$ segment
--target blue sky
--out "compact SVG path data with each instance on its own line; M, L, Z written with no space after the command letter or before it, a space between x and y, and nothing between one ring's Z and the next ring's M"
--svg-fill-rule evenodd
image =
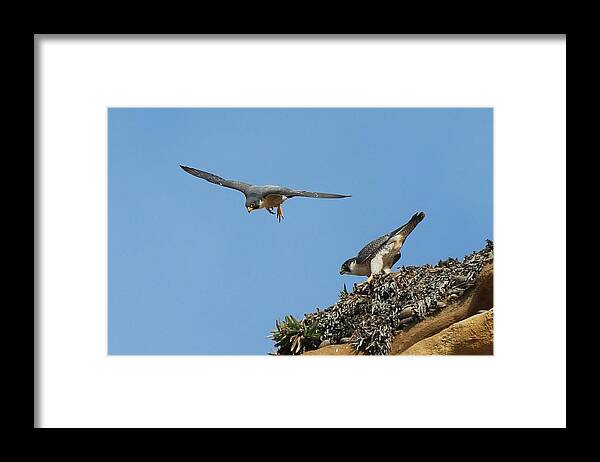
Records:
M108 354L192 354L263 355L274 349L268 335L277 320L289 313L297 317L335 303L344 282L348 288L366 278L339 275L340 263L356 254L367 242L405 223L416 210L427 214L404 244L399 265L433 264L450 256L459 258L482 247L493 236L492 171L492 109L188 109L116 108L108 110L109 254ZM214 185L183 172L179 163L227 177L257 184L277 184L305 190L352 194L352 198L325 200L293 197L283 205L285 219L280 223L264 210L247 213L242 193Z

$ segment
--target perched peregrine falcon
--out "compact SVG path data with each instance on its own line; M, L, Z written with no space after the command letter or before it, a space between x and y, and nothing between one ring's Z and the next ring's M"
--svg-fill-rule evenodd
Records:
M272 208L277 207L277 218L280 223L283 217L282 208L282 203L286 200L292 197L331 198L342 198L351 197L350 195L346 195L295 190L285 187L273 185L253 185L239 181L233 180L227 180L213 174L189 167L180 165L183 170L190 174L208 181L215 184L240 191L244 194L246 198L245 205L248 212L258 209L265 208L269 213L274 214Z
M369 276L368 283L372 280L373 275L383 272L390 273L392 266L400 259L402 246L407 237L422 220L425 216L425 212L419 212L414 214L408 222L400 227L370 242L359 252L357 256L347 260L341 265L340 274L349 274L361 276Z

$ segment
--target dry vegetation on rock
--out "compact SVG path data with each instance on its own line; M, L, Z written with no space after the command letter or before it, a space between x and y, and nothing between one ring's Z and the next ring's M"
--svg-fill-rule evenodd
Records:
M484 248L461 259L450 258L435 265L404 266L394 273L377 275L370 284L363 283L355 286L352 292L341 291L339 301L326 309L306 314L301 321L287 319L282 323L278 322L271 336L276 342L277 354L360 354L373 355L396 354L491 354L491 312L481 326L472 321L436 337L440 332L480 311L492 309L493 279L493 243L488 240ZM291 340L286 340L286 334L293 330L297 336ZM457 336L457 331L462 333L464 341L451 339ZM464 346L464 342L480 345L482 348ZM435 346L442 338L447 348ZM430 338L429 343L423 343L419 350L416 344ZM483 330L478 335L477 326ZM478 337L486 337L480 343Z

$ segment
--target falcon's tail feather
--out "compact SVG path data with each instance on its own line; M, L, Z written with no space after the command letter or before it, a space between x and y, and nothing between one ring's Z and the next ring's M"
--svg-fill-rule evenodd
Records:
M405 237L409 235L414 229L425 217L425 213L421 211L414 214L409 221L400 227L395 230L390 234L395 235L402 233Z

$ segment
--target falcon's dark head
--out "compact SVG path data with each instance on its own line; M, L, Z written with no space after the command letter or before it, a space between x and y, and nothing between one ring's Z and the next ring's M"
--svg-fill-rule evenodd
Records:
M258 200L252 200L248 199L245 204L246 208L249 213L252 212L252 211L260 208L260 205Z
M340 272L341 275L346 274L352 274L350 268L350 264L355 261L355 258L351 258L347 260L341 265Z

